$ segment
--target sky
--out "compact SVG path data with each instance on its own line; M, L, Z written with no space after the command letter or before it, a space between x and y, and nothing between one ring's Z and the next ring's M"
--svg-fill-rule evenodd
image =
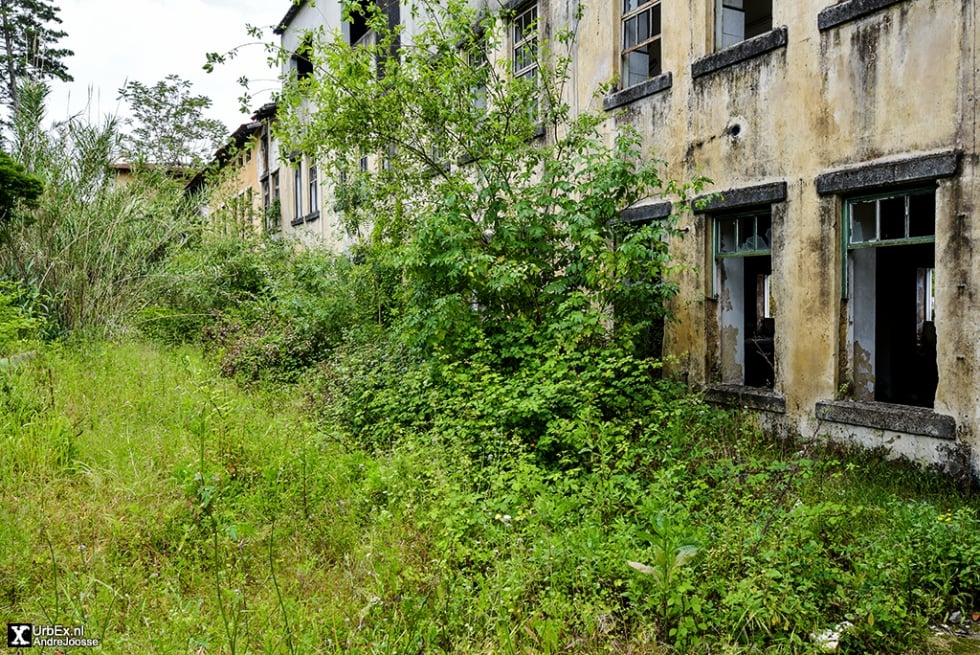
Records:
M222 121L230 132L251 118L239 112L239 99L243 92L237 81L243 74L251 79L252 111L271 99L271 92L277 85L276 72L268 67L267 54L261 45L244 45L235 59L209 74L203 70L207 52L221 52L256 41L246 33L246 24L263 27L265 40L276 41L271 26L277 23L289 9L290 0L52 0L60 9L61 29L69 34L58 44L75 52L66 61L73 83L53 82L48 105L48 119L57 122L77 113L100 122L106 114L125 115L126 107L118 99L118 90L130 79L152 86L172 72L192 82L191 94L208 96L214 102L206 116Z

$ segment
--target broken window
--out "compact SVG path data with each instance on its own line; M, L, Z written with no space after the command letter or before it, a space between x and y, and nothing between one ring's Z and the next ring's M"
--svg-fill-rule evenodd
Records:
M771 283L772 266L771 261L772 225L771 210L765 209L715 217L714 253L720 294L720 342L722 382L757 387L773 388L775 376L775 305L773 301Z
M361 44L366 41L365 37L369 34L368 17L368 13L366 6L374 3L359 3L358 6L351 8L349 17L348 34L348 45L353 47Z
M375 61L377 73L380 77L384 77L386 61L389 58L397 59L400 45L400 35L396 31L400 21L400 2L396 0L361 0L350 7L347 25L347 33L348 43L351 47L375 45L378 36L369 23L369 19L373 11L379 11L384 17L387 28L392 34L389 53L377 52Z
M772 30L772 0L716 0L716 49L723 49Z
M849 299L849 342L854 399L927 407L933 407L938 379L936 352L935 275L935 191L924 189L850 200L845 203L847 258L847 292Z
M291 58L291 66L295 74L297 80L303 80L312 76L314 69L311 59L313 45L311 36L307 35L294 53Z
M622 52L623 88L629 88L661 73L661 0L623 0L622 23L623 46Z

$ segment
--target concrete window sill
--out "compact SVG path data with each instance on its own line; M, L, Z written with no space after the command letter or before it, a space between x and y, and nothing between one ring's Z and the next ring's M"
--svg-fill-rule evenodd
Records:
M607 111L626 105L638 100L671 88L672 84L672 75L669 71L641 83L608 95L603 100L603 109Z
M763 54L786 46L788 39L788 27L782 26L765 33L746 40L722 50L697 59L691 65L692 75L695 79L759 56Z
M768 388L747 387L742 385L720 384L706 386L703 397L706 402L713 404L777 413L786 413L785 397Z
M824 31L873 13L892 5L899 4L908 0L849 0L823 9L818 15L818 30Z
M836 401L821 401L816 404L816 415L819 420L886 430L899 433L927 436L936 438L954 440L956 429L954 417L938 414L928 408L924 408L878 402Z
M304 216L298 217L291 219L290 223L292 227L297 227L305 223L309 223L319 219L320 215L320 211L314 211Z

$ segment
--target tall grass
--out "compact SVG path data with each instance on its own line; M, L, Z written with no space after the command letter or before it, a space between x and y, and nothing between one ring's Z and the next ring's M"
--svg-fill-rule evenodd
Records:
M193 211L183 196L181 185L164 171L151 168L138 169L130 181L122 182L113 166L118 161L122 136L117 119L108 116L98 125L75 116L49 130L44 127L46 88L29 83L23 90L21 109L15 118L14 151L30 172L41 178L46 186L38 208L21 213L8 225L0 239L0 274L19 280L37 292L54 324L65 333L87 328L106 335L120 331L128 318L145 305L142 293L148 279L168 251L180 245L193 230Z
M163 348L141 344L74 343L44 349L34 358L0 372L0 494L5 512L0 525L0 608L10 621L80 625L102 641L101 653L522 653L816 653L810 634L849 619L856 627L841 644L845 652L944 652L945 644L924 643L926 621L942 621L949 611L976 608L980 542L977 504L942 479L868 455L771 442L736 419L689 401L667 403L628 441L616 440L614 423L594 422L581 460L567 467L550 467L475 411L472 387L456 399L427 394L440 406L428 430L422 423L370 449L355 441L341 424L316 422L307 411L308 391L292 386L243 391L191 348ZM482 458L462 434L471 428L484 434ZM418 382L409 371L404 394Z

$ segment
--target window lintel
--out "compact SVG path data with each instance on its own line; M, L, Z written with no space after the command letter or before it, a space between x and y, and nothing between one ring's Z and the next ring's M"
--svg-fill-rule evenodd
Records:
M816 190L819 195L866 192L870 190L928 182L943 178L951 177L957 174L960 151L950 150L942 152L914 156L902 159L880 162L869 162L820 174L816 179Z
M721 211L727 212L754 206L785 202L787 197L787 185L785 181L776 182L746 187L731 189L725 191L706 194L699 196L693 200L692 205L695 209L695 213L713 213Z

